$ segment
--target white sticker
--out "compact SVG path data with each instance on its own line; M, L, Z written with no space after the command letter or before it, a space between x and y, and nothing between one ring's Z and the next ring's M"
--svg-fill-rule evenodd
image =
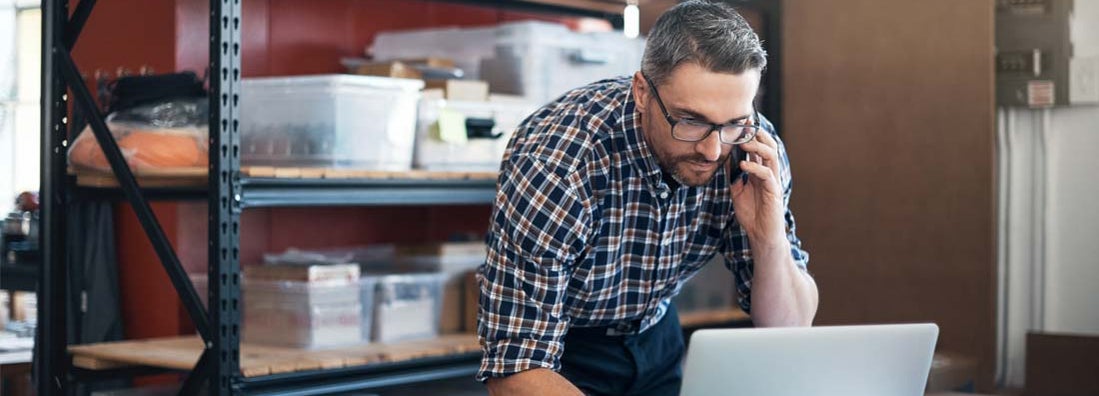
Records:
M1028 98L1027 103L1029 107L1050 107L1054 105L1055 96L1054 83L1048 80L1035 80L1033 81L1029 81L1027 88Z

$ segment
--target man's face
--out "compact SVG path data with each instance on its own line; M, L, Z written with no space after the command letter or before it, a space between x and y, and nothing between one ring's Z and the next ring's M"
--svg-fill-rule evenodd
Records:
M676 120L687 119L714 124L724 124L736 120L741 120L753 114L752 101L756 94L760 79L760 70L748 70L740 74L732 74L712 72L693 63L686 63L677 67L666 80L656 89L669 115ZM721 143L716 130L700 142L686 142L673 138L670 125L664 116L649 85L640 72L636 72L633 81L633 93L641 119L642 135L658 160L663 172L669 173L679 183L689 186L701 186L711 181L719 167L724 165L733 149L733 145Z

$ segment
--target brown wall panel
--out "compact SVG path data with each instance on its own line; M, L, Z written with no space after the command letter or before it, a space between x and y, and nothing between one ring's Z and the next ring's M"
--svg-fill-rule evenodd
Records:
M822 293L818 324L935 321L941 326L939 349L961 352L980 359L980 388L991 387L995 356L994 157L993 46L993 4L991 0L962 1L788 0L783 2L784 108L784 135L794 169L793 209L798 219L799 233L811 255L810 269L815 275Z

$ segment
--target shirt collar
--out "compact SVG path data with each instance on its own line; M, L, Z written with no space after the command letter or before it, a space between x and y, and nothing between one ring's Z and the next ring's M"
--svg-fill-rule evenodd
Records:
M652 187L661 186L663 177L661 168L655 155L644 138L640 122L640 115L637 111L631 88L626 93L626 98L622 107L622 123L625 146L624 150L626 159L631 162Z

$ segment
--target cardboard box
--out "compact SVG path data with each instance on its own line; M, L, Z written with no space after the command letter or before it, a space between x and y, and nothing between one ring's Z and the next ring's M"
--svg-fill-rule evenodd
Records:
M37 299L36 294L32 292L14 291L11 298L11 305L10 320L18 322L35 321L37 317Z
M463 312L462 316L463 322L463 331L467 333L477 333L477 323L479 312L479 303L480 291L476 272L468 272L463 280L464 287L463 306Z
M397 247L398 260L403 264L421 270L435 271L443 275L443 293L440 317L440 332L445 334L469 331L465 328L466 316L464 298L466 288L464 279L485 261L487 252L483 242L456 242Z
M487 82L476 80L459 80L450 79L446 80L425 80L425 89L442 89L444 93L444 98L448 100L475 101L487 101L489 94L489 86Z
M455 60L449 58L435 57L427 57L425 58L404 58L399 60L405 63L411 65L423 66L435 68L456 68Z
M411 64L400 61L391 61L389 62L384 62L370 63L358 66L354 71L355 74L388 77L399 78L418 79L422 79L422 73Z

